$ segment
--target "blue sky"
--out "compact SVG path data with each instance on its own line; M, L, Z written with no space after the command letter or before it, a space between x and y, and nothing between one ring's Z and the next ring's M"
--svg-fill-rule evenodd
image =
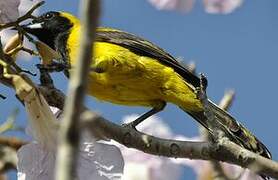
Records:
M121 29L141 36L153 42L166 50L174 56L184 58L185 62L194 61L197 65L197 71L205 73L209 81L208 93L211 99L217 102L221 99L225 90L232 88L236 91L236 98L230 112L259 138L271 151L274 159L278 160L278 145L275 139L278 124L276 116L278 97L277 69L278 65L278 13L277 9L278 1L274 0L263 1L259 0L245 1L242 7L230 15L212 15L204 13L200 0L190 14L184 14L176 12L159 11L154 8L146 1L132 1L128 0L114 1L104 0L101 25ZM198 135L197 123L179 109L173 105L168 105L164 111L159 114L172 129L175 133L190 136ZM123 116L128 114L146 112L146 108L120 106L102 102L97 102L89 97L86 101L89 106L101 113L107 118L119 123ZM8 100L0 102L1 122L7 117L14 107L19 107L21 111L17 121L22 125L26 124L26 116L22 107L15 99L11 90L0 86L0 92L8 96ZM57 1L47 1L41 11L56 10L68 11L76 15L78 14L78 1L57 0ZM55 81L58 86L65 90L65 80L64 76L58 76ZM195 175L190 169L185 169L182 179L191 179ZM29 61L20 63L36 72L35 67L31 66ZM17 133L18 136L23 136Z

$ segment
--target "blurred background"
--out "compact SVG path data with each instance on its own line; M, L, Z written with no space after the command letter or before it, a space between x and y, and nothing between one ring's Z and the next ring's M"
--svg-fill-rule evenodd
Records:
M103 0L102 9L101 25L116 28L136 34L157 44L175 57L181 57L184 63L195 62L197 67L197 72L202 72L207 76L209 81L208 92L210 99L217 103L222 97L225 91L229 89L235 89L236 97L230 112L262 141L272 153L273 159L278 160L277 130L278 124L276 115L278 98L277 70L278 64L278 10L278 0L263 1L259 0L245 1L234 12L227 14L213 14L205 12L202 1L196 1L191 12L159 10L153 6L146 0L137 1L123 0L119 1ZM170 127L175 134L181 134L188 137L199 136L197 123L175 106L169 104L164 111L158 114ZM119 106L97 101L89 96L86 100L88 106L100 113L106 118L120 124L124 116L130 114L141 114L149 109L144 108ZM0 107L1 121L5 120L16 107L20 110L16 122L21 126L26 127L27 117L23 107L14 96L14 92L0 85L0 92L9 98L5 100L0 100ZM48 2L40 9L40 13L51 10L60 10L70 12L78 16L78 1L57 0ZM20 60L21 65L35 72L37 71L34 64L39 63L38 59ZM66 78L59 74L54 74L56 86L66 91ZM195 174L192 169L184 167L182 173L181 179L195 179ZM9 132L8 135L14 135L24 138L29 138L22 132ZM15 180L15 173L10 173L11 178Z

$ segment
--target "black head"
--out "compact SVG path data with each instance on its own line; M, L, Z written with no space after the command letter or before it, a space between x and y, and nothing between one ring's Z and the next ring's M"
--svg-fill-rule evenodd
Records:
M35 36L41 41L45 43L52 48L55 49L55 40L60 36L63 34L68 33L73 25L72 21L66 16L65 17L65 13L59 12L50 11L50 12L45 13L38 17L29 24L21 26L27 32Z

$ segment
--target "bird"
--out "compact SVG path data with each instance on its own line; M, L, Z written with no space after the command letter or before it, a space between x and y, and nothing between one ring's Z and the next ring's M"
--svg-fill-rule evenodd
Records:
M204 106L196 92L201 87L200 78L191 72L172 56L164 50L151 42L144 39L133 34L113 28L103 27L96 28L96 37L93 45L94 53L90 69L87 93L97 99L111 103L129 106L142 106L152 108L150 110L132 122L130 124L134 127L149 117L163 110L167 103L172 103L180 108L191 116L211 133L213 134L215 130L212 126L210 121L205 114ZM30 23L21 26L24 31L36 37L62 56L61 64L65 64L69 69L69 74L76 63L80 44L80 35L82 32L82 26L79 19L73 15L69 13L61 11L49 11L38 17ZM271 159L271 154L264 144L255 137L250 131L237 121L227 112L221 109L209 99L207 105L211 109L220 128L230 140L247 149L265 157ZM265 179L269 178L263 175L261 175Z

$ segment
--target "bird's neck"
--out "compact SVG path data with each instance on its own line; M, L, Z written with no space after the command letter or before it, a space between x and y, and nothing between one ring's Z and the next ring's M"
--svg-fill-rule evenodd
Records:
M70 32L68 31L58 34L54 41L55 46L55 50L59 52L61 54L62 58L62 59L64 62L68 62L69 60L69 48L67 46L67 40L68 42Z
M71 64L74 63L75 59L76 59L78 50L79 50L80 34L80 27L78 23L77 25L75 25L70 29L69 30L59 34L56 38L55 41L55 50L59 52L61 54L63 62L67 62Z

